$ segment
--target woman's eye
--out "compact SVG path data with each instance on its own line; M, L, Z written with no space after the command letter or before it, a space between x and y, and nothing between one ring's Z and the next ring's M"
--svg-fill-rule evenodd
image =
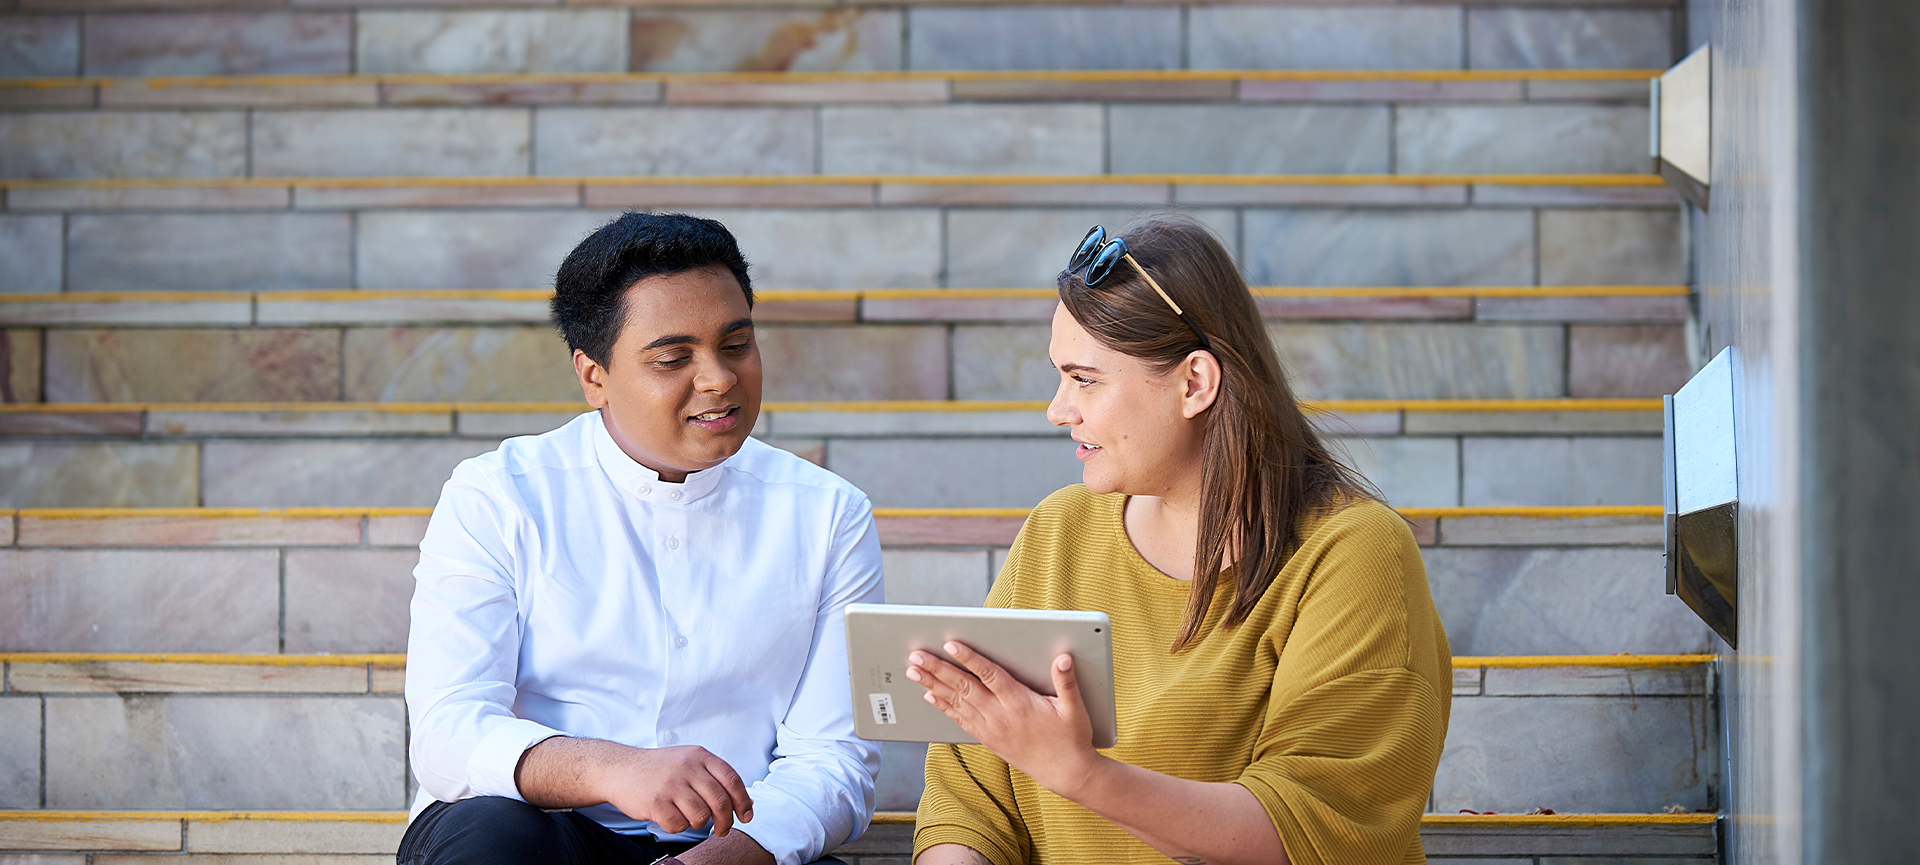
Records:
M1069 376L1071 379L1084 386L1094 383L1092 380L1076 374Z

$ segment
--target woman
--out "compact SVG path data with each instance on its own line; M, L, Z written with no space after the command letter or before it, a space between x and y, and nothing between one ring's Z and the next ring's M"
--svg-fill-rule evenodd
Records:
M1050 495L1027 519L988 598L988 606L1097 610L1111 617L1120 743L1096 752L1069 655L1055 659L1054 697L1040 696L961 644L946 647L966 669L915 651L908 674L981 745L931 745L915 840L915 865L1055 863L1424 863L1418 830L1443 743L1451 695L1450 654L1409 526L1330 453L1296 404L1252 299L1229 255L1202 225L1182 216L1156 216L1136 224L1118 241L1096 226L1060 276L1049 355L1062 376L1047 417L1072 432L1085 482Z

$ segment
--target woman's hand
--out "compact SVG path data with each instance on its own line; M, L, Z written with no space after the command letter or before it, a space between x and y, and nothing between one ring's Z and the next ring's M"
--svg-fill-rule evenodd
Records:
M995 663L960 642L949 642L943 647L963 667L957 667L925 651L913 651L908 660L907 676L927 689L924 697L990 750L1052 792L1073 800L1075 788L1087 782L1105 759L1093 748L1091 723L1078 684L1071 654L1061 654L1050 667L1056 697L1037 694Z

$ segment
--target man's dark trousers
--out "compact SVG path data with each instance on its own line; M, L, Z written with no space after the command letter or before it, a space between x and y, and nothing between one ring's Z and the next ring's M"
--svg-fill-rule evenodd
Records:
M691 843L664 842L622 835L572 811L547 812L517 800L500 797L479 797L454 803L433 802L408 827L397 854L398 865L523 865L527 863L555 863L559 865L648 865L665 856L681 854L695 845ZM813 865L845 865L828 856Z

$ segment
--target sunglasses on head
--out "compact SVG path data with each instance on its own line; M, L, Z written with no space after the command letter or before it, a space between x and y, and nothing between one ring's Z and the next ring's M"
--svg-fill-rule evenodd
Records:
M1147 273L1129 253L1126 242L1120 236L1109 237L1103 225L1095 225L1075 249L1067 270L1070 275L1084 270L1083 282L1091 289L1105 280L1123 260L1135 270L1196 335L1203 349L1212 350L1208 339L1151 275Z

